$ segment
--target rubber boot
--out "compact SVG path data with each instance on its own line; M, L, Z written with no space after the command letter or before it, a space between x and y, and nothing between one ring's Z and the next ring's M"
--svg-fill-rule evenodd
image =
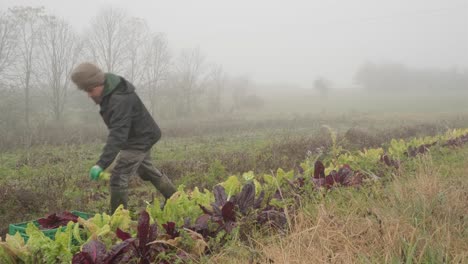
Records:
M124 208L127 209L128 199L128 190L119 188L111 188L111 196L110 203L111 215L113 214L118 207L119 206L122 204L123 204Z
M157 173L159 177L152 177L150 181L155 187L159 192L161 192L165 199L168 199L177 191L175 187L169 178L164 174L157 170Z

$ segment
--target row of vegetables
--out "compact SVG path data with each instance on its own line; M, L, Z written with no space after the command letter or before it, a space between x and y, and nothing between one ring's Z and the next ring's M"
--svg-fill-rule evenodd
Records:
M29 223L25 231L28 241L19 233L7 235L5 241L0 240L0 263L132 263L181 263L197 259L218 249L231 239L245 237L253 227L270 228L280 231L287 231L291 224L287 213L297 209L300 197L320 192L325 193L337 187L358 187L379 179L397 169L408 159L427 152L432 146L458 146L468 142L468 129L457 129L438 136L411 139L407 141L393 139L386 147L349 152L337 145L335 135L331 133L334 144L326 153L322 151L310 152L296 170L286 171L279 169L275 173L259 175L249 172L239 176L231 176L225 181L215 186L212 191L195 189L186 191L183 185L166 203L162 210L157 199L140 212L136 220L132 220L131 212L120 207L111 215L104 213L86 219L65 213L51 215L34 223ZM60 225L64 227L58 228L54 238L47 237L41 228L54 228Z

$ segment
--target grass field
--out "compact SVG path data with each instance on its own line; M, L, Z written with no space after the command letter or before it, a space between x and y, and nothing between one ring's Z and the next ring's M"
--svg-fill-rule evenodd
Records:
M390 182L374 184L360 189L341 189L322 197L301 201L301 206L296 215L291 216L293 220L288 234L266 233L258 230L245 242L236 241L217 255L207 259L207 262L222 263L252 263L252 259L260 263L468 263L468 162L468 146L461 149L451 149L439 150L416 159L396 173Z
M468 146L458 149L437 149L406 164L389 179L357 189L341 189L324 196L319 195L300 200L300 209L292 214L288 232L280 233L269 230L253 230L248 238L234 239L223 248L198 261L205 263L306 263L468 263L468 162ZM381 146L393 139L441 134L448 129L468 127L468 115L461 104L455 111L446 102L432 111L424 104L397 112L386 110L374 113L370 104L365 108L352 109L352 104L339 106L343 112L296 115L293 110L288 112L276 109L277 116L266 113L246 118L215 119L163 122L164 137L152 150L153 159L157 167L169 175L177 185L210 189L231 175L238 175L251 170L258 174L268 173L279 168L296 170L309 152L313 152L318 148L329 149L332 144L328 130L323 127L329 125L338 135L337 143L348 151ZM29 149L16 148L0 153L0 237L7 233L9 224L35 219L49 213L70 210L89 212L103 212L108 210L109 194L107 182L90 182L87 172L99 156L103 144L95 141L76 144L37 144ZM134 177L131 182L129 209L136 213L159 195L151 186ZM296 106L302 110L306 104ZM388 101L386 107L394 108ZM408 98L402 104L412 101Z

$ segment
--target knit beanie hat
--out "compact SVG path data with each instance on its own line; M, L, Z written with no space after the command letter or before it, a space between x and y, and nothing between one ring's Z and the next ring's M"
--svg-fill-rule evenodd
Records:
M80 64L72 71L71 78L74 83L78 86L78 88L87 92L96 87L104 84L105 80L105 74L95 65L91 63L86 62Z

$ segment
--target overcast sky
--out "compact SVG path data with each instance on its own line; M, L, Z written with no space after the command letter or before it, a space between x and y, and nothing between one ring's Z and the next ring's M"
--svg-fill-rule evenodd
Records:
M99 9L109 5L126 9L129 15L146 19L153 30L166 33L171 48L176 52L182 49L199 47L211 62L222 64L231 75L247 75L258 82L283 82L309 86L318 75L323 76L342 86L350 85L356 69L365 62L396 62L416 67L459 68L468 69L468 0L303 0L185 0L160 1L156 0L82 0L78 1L50 0L0 0L0 6L3 10L14 5L42 5L51 13L66 19L81 30L86 28Z

